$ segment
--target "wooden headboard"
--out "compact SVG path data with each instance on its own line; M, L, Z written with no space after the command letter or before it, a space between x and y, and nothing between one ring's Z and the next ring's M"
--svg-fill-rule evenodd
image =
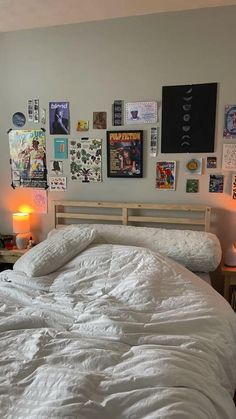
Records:
M185 226L185 228L198 229L210 231L210 221L211 207L200 205L186 205L143 203L114 202L94 201L81 201L57 200L53 201L54 225L57 229L66 224L70 224L75 223L81 220L92 223L101 222L112 222L117 224L130 225L143 224L147 223L167 225L172 224Z

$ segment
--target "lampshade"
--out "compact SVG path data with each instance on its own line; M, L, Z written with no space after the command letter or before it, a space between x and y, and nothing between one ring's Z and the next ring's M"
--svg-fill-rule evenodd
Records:
M13 216L13 232L17 234L18 233L22 234L23 233L27 233L30 231L29 218L29 214L27 213L14 213Z

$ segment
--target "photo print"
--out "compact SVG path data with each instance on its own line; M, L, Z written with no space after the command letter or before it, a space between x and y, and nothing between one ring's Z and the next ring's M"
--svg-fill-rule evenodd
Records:
M216 109L217 83L209 83L207 84L200 84L173 86L165 86L162 90L162 126L161 153L197 153L214 152L215 128Z

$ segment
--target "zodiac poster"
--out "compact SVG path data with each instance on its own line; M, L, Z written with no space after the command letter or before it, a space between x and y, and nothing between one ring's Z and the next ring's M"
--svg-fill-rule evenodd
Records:
M69 106L69 102L50 102L49 105L49 118L50 130L50 134L66 134L64 135L70 134L70 127Z
M175 190L176 167L176 161L160 161L156 163L156 188L160 190Z
M102 167L101 163L102 153L102 139L84 139L80 140L70 140L70 164L71 180L77 180L83 183L100 182L102 181Z
M12 187L43 188L43 189L47 188L46 152L46 143L45 132L42 130L11 130L9 133L9 141L12 175Z
M143 175L143 159L142 155L143 151L143 130L133 131L107 131L107 152L108 160L107 164L108 172L108 177L127 178L141 178Z
M216 111L217 83L209 83L207 84L202 84L175 86L167 86L162 88L162 128L161 153L197 153L214 152L215 128Z

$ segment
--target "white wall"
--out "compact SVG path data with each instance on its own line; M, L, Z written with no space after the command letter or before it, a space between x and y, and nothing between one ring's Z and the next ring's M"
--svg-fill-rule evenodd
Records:
M218 82L218 98L215 149L214 155L218 157L218 168L217 173L221 173L222 137L224 105L236 103L236 79L235 75L236 61L235 49L236 29L235 23L236 7L228 7L184 12L161 14L63 26L51 28L6 33L0 35L1 61L1 100L0 125L1 134L0 149L0 232L11 232L11 212L17 210L20 204L30 202L31 190L12 190L11 186L7 130L12 127L11 118L15 111L27 112L27 98L39 98L41 107L45 107L48 114L48 101L69 100L71 109L71 137L80 138L75 129L77 119L89 119L92 123L92 111L108 111L108 129L112 129L111 120L111 106L114 99L122 99L126 101L147 100L161 100L162 85L167 85ZM230 196L231 180L229 174L225 173L225 194L210 194L208 190L209 170L204 170L204 174L200 177L200 194L185 194L185 186L187 175L183 173L185 160L191 156L184 154L159 155L160 158L175 159L178 163L177 188L175 192L156 191L155 186L155 163L157 159L149 157L147 136L151 127L141 126L145 131L144 160L144 179L107 179L106 174L106 162L105 131L90 129L90 137L104 138L103 155L103 184L82 184L69 180L69 161L64 164L68 177L68 189L66 193L49 193L49 208L51 199L114 200L173 203L199 203L208 204L217 209L213 229L220 237L224 246L235 237L235 205ZM36 236L44 236L51 225L51 214L47 215L33 216L33 226ZM48 161L53 158L53 137L49 135L47 129L47 155ZM27 124L26 128L40 128L40 124ZM197 156L205 158L206 153Z

